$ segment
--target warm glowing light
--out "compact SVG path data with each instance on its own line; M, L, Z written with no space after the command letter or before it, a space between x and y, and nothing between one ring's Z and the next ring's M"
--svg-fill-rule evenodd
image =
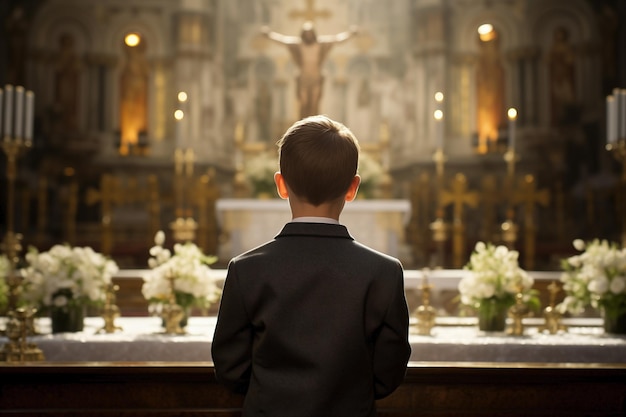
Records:
M507 114L509 119L511 120L515 120L517 117L517 110L514 108L509 108Z
M495 38L496 34L496 32L494 29L493 25L488 23L487 23L480 25L478 28L478 33L481 41L486 42L491 40Z
M134 47L138 45L141 41L141 38L139 34L135 33L130 33L125 36L124 41L126 45L130 47Z
M493 25L486 23L487 24L483 24L478 27L478 33L481 35L486 35L492 32L493 30Z
M179 109L175 111L174 115L175 119L179 121L183 119L184 117L184 112L181 110Z
M443 111L441 110L435 110L434 114L434 118L437 120L442 120L443 118Z
M435 98L436 102L442 102L444 99L444 94L441 92L436 92L435 94Z
M177 97L180 102L186 102L188 97L186 92L182 91L180 92L179 92Z

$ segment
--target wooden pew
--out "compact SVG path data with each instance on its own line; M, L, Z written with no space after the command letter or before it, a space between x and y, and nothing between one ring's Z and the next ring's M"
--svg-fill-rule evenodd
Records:
M379 416L384 417L437 416L485 417L510 416L580 417L584 416L615 417L626 415L626 363L610 366L571 364L469 363L410 363L404 383L394 394L378 402ZM212 363L53 363L0 364L0 416L15 417L22 416L61 417L87 416L102 417L146 417L150 416L167 417L239 417L243 397L231 394L216 382Z

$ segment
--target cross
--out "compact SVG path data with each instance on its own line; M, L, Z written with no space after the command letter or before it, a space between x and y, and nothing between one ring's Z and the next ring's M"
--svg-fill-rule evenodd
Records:
M463 223L463 211L465 204L475 208L478 203L478 193L474 191L468 191L466 176L461 173L457 173L451 185L451 191L443 190L440 195L441 206L444 207L451 204L453 205L453 222L452 226L453 232L453 262L455 267L461 267L465 259L465 235L464 237L465 226Z
M289 18L298 18L303 17L307 21L312 21L319 17L320 18L327 18L331 16L331 12L328 10L315 10L315 0L305 0L306 6L306 10L292 10L289 14Z
M124 183L121 176L115 176L111 174L102 174L100 181L100 189L88 188L85 201L87 205L100 204L101 218L100 217L102 238L101 239L101 252L105 254L110 255L113 248L113 232L112 225L114 214L114 209L121 206L130 205L144 204L150 214L150 231L152 237L159 230L160 208L158 186L158 181L155 175L148 176L147 180L147 184L139 184L136 177L130 177Z
M513 195L513 202L516 204L521 204L524 206L525 216L525 222L528 224L533 224L533 216L535 204L540 204L545 207L549 203L550 197L549 193L547 189L537 190L534 176L527 174L521 182L520 187Z
M472 207L476 207L478 203L478 194L473 191L468 191L467 182L466 178L462 173L457 173L451 185L451 191L443 190L441 193L441 205L445 206L453 204L454 221L461 221L464 206L468 205Z
M539 190L536 189L536 183L533 175L526 175L521 182L520 188L513 193L513 204L522 204L524 207L525 257L524 267L531 270L534 266L535 242L534 207L536 203L545 206L549 203L550 197L549 191L545 189Z

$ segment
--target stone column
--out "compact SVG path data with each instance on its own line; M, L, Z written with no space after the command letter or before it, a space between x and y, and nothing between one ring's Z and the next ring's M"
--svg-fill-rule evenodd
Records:
M434 98L436 92L441 91L445 96L449 93L446 79L448 62L447 57L447 24L445 3L441 1L434 1L422 6L414 12L416 17L414 24L416 28L413 56L415 67L415 86L420 92L415 101L415 118L417 126L424 126L424 130L416 133L425 139L421 142L420 150L416 154L430 159L429 150L434 152L436 144L436 127L433 115L437 105ZM443 108L444 114L444 138L447 136L449 120L447 116L447 102L444 98ZM448 141L444 139L444 143Z
M222 124L216 119L217 107L222 105L221 89L216 83L218 71L213 55L215 50L213 35L214 29L212 25L215 11L212 7L212 2L203 0L181 2L180 9L176 16L176 46L174 70L174 91L172 99L174 107L178 106L177 97L178 92L183 91L187 93L187 101L184 106L185 111L181 132L182 146L194 149L197 163L210 163L218 160L221 155L217 149L221 144L216 142L221 138L217 127ZM213 145L207 147L207 142Z

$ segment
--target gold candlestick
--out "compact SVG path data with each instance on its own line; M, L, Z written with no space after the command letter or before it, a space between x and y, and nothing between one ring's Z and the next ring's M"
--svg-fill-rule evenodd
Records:
M516 302L509 310L509 315L512 319L512 325L507 334L514 336L522 336L524 333L524 327L522 319L529 314L530 310L528 306L523 299L522 287L518 286L518 291L515 297Z
M609 144L605 147L608 151L612 152L614 157L619 161L622 166L622 176L620 182L617 195L617 204L622 217L621 221L622 227L622 231L621 238L623 247L626 247L626 137L625 137L618 140L614 143Z
M102 317L103 317L105 323L103 327L96 332L101 333L103 332L108 334L113 333L118 330L123 331L122 327L116 325L114 320L120 316L120 310L116 303L116 297L115 293L120 289L118 285L111 284L107 287L105 304L103 313Z
M507 165L507 176L509 179L513 179L515 175L516 167L517 156L515 150L513 149L508 149L504 154L504 159Z
M432 266L438 266L443 267L445 263L444 256L445 258L445 247L444 247L447 236L447 230L448 226L443 218L443 209L439 208L437 211L436 220L430 224L430 229L432 232L432 238L435 243L437 252L436 259L436 264Z
M432 238L436 245L437 251L437 266L443 267L445 262L444 261L445 250L444 246L447 238L447 229L448 227L444 219L444 210L442 202L443 184L445 169L445 164L446 158L442 148L439 146L433 156L433 161L435 162L436 172L435 202L436 206L436 218L430 225L430 229L432 232Z
M176 277L172 275L168 278L170 282L170 292L169 303L165 305L162 312L162 316L165 326L164 334L176 335L185 334L185 330L180 325L181 321L184 317L184 313L183 309L176 301L174 282Z
M431 335L432 329L435 325L436 314L436 309L430 304L431 290L435 287L429 283L428 276L429 272L429 268L423 268L423 281L420 288L422 292L422 304L416 309L415 314L417 321L417 331L419 335Z
M555 303L556 295L560 290L559 286L554 281L547 287L550 293L550 299L549 306L545 308L543 314L545 322L544 325L540 326L538 330L541 332L547 332L550 334L556 334L560 332L567 332L567 327L561 323L562 316L555 307Z
M6 174L7 178L7 196L6 200L7 208L7 230L4 238L0 245L0 249L6 254L9 261L9 273L7 279L7 283L9 287L9 310L16 310L22 278L16 270L22 248L21 242L22 235L14 231L15 221L15 184L17 176L17 161L20 155L32 147L32 132L34 104L34 95L32 91L27 91L21 86L6 85L4 93L0 88L0 99L5 95L4 109L4 123L4 136L0 145L7 158ZM24 97L27 101L24 107ZM25 111L26 117L22 117Z
M192 208L190 204L190 194L194 191L190 186L193 178L195 157L193 149L188 148L186 149L176 149L174 160L176 192L176 219L170 223L170 227L173 232L174 239L179 242L194 241L196 237L197 223L192 216Z
M43 352L34 344L28 342L27 337L32 331L31 323L36 310L27 310L23 308L18 308L7 313L9 318L6 328L6 335L9 340L0 351L0 361L9 362L24 362L43 361L45 360Z

